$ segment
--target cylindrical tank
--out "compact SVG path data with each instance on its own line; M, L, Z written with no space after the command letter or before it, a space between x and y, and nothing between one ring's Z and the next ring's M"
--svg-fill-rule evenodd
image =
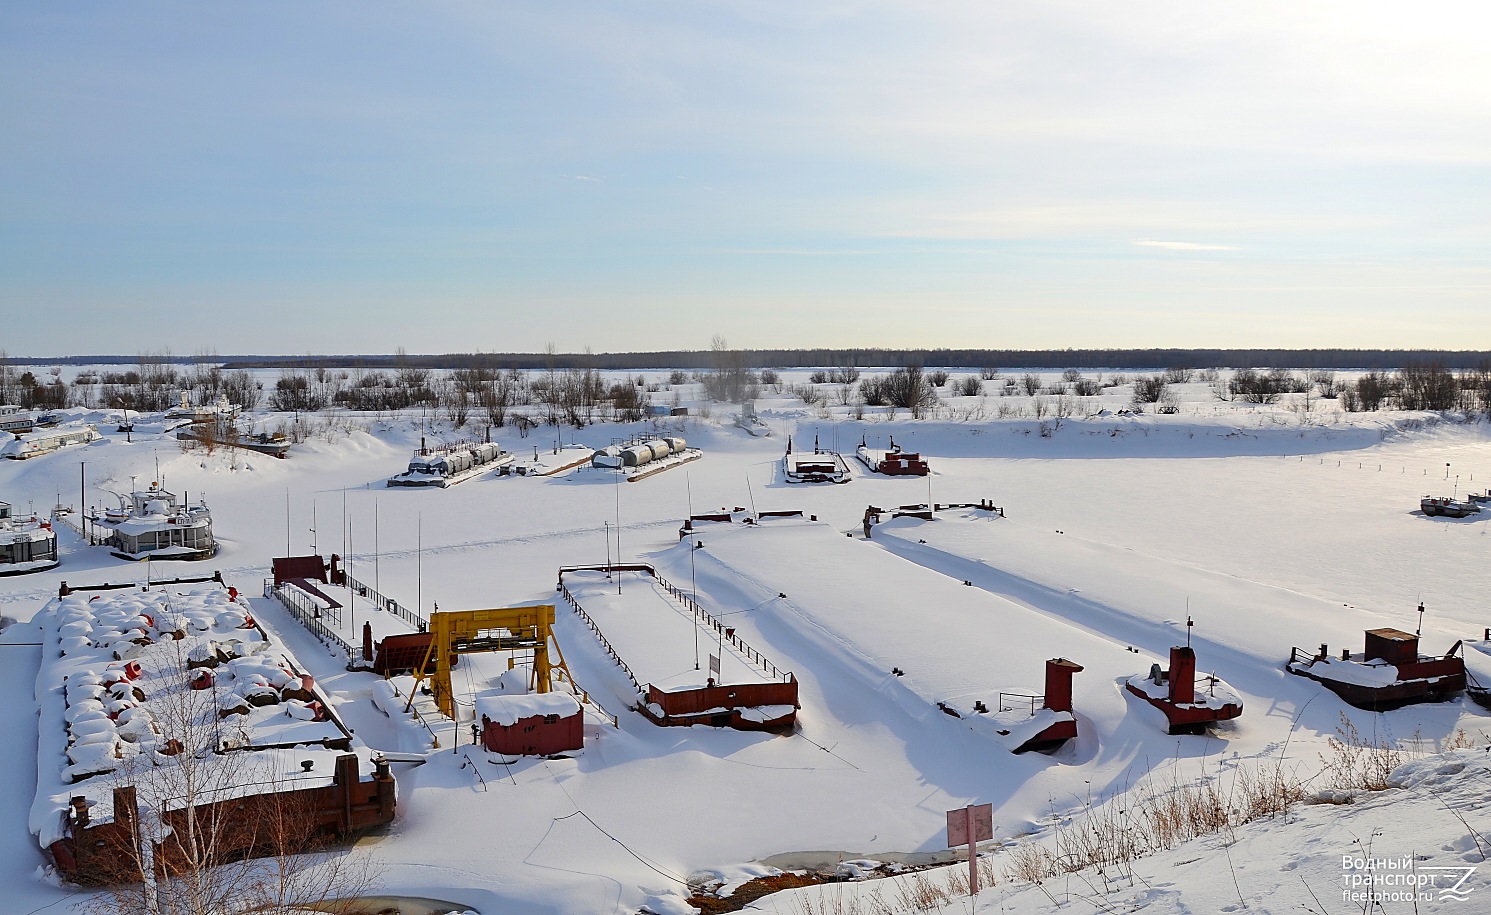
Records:
M657 439L646 442L652 449L654 459L660 459L667 456L672 453L672 449L671 445L667 439Z
M624 466L623 461L619 453L611 453L620 451L614 447L594 452L591 461L593 467L612 469L617 469Z
M493 460L498 454L500 450L497 445L490 443L483 443L476 446L473 450L473 455L477 464L486 464Z
M628 447L622 450L621 455L624 466L638 466L650 462L654 457L654 452L650 444L640 444Z
M684 438L680 437L669 437L665 440L669 443L673 454L681 453L686 447L686 442Z

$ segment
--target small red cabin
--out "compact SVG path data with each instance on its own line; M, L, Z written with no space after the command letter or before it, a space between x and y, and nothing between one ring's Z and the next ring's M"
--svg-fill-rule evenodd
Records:
M1380 628L1365 631L1365 656L1367 660L1380 660L1393 664L1411 663L1418 660L1418 650L1419 636L1392 628Z
M481 741L486 750L507 755L548 755L583 748L583 711L577 699L569 693L551 692L539 694L497 694L476 700L476 713L482 722Z

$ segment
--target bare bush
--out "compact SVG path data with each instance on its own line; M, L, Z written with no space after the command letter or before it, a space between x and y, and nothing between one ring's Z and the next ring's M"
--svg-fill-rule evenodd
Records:
M886 406L890 401L886 376L872 376L862 380L859 385L860 395L866 405L873 406Z
M892 371L889 375L868 377L859 382L860 395L870 406L890 406L910 409L914 418L920 418L937 404L937 393L918 364Z
M1308 374L1308 380L1314 385L1319 397L1326 399L1338 399L1341 389L1341 385L1334 372L1326 371L1315 371Z
M1072 393L1077 396L1088 397L1099 395L1103 389L1101 381L1080 376L1072 381Z
M1228 383L1233 398L1247 403L1264 404L1277 403L1285 393L1302 393L1313 389L1311 381L1276 367L1265 373L1250 369L1243 369L1235 373Z
M1168 392L1168 383L1164 376L1157 375L1151 376L1139 376L1135 378L1133 385L1132 401L1137 404L1144 404L1159 403Z
M787 392L801 399L806 405L817 405L827 400L814 384L805 384L803 385L787 385Z

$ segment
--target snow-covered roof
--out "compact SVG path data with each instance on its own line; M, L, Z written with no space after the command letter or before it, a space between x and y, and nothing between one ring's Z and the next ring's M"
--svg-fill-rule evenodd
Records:
M510 726L522 719L537 716L556 715L563 719L579 713L581 709L580 703L571 693L552 691L547 693L513 694L497 694L480 697L475 700L475 713L478 718L485 718L500 726Z

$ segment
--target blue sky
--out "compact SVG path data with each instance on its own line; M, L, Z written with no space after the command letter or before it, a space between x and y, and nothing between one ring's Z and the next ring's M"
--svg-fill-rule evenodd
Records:
M1295 346L1491 348L1491 59L1482 46L1491 13L1481 4L1261 3L504 3L20 4L0 4L0 345L15 356L153 350L279 353L505 351L707 348L716 333L736 347L878 346L991 347Z

